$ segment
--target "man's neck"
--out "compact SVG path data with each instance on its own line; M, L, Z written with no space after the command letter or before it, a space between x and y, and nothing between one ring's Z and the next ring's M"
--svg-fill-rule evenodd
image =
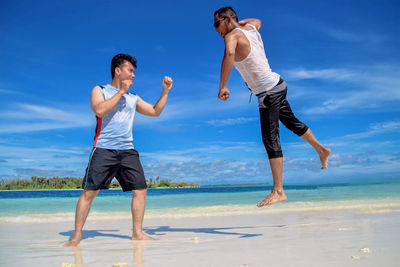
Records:
M231 23L231 25L228 32L229 33L236 29L237 28L242 28L242 26L237 23L238 22L232 20Z
M120 83L118 79L113 79L111 83L110 84L111 86L115 88L120 89L121 85L120 87Z

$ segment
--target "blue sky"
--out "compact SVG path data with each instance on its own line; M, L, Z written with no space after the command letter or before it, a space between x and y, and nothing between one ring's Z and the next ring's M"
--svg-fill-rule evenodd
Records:
M140 153L146 176L209 184L273 182L261 138L256 97L249 105L249 92L235 68L227 84L232 94L228 102L217 100L220 66L224 50L223 40L213 29L213 11L228 4L237 11L239 18L258 18L262 20L261 33L272 70L280 74L288 83L288 99L296 115L309 126L321 143L333 150L328 171L321 171L317 154L300 138L281 125L281 140L285 157L284 182L326 181L348 179L400 177L400 31L399 2L386 0L316 1L273 0L269 1L18 1L0 1L0 178L9 179L37 176L83 176L93 142L95 117L90 108L90 94L93 86L110 82L110 60L116 53L130 53L138 59L138 67L132 90L150 103L155 103L162 91L161 82L164 75L170 76L175 80L164 113L158 118L149 118L138 115L134 125L134 146Z

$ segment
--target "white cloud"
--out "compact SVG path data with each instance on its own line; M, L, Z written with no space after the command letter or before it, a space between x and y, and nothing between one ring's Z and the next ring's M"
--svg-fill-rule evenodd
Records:
M3 155L9 162L17 163L24 159L38 163L42 162L45 163L52 163L52 159L54 155L58 155L67 156L71 158L78 158L79 160L83 159L87 159L90 152L90 148L86 147L82 148L74 147L58 148L60 147L37 147L31 148L26 146L16 145L10 145L0 145L0 151L7 151L7 153Z
M244 124L249 122L258 120L258 118L250 117L239 117L237 118L231 118L220 120L211 120L206 122L209 124L215 126L227 126Z
M144 164L145 173L147 177L154 177L159 176L163 178L171 179L177 181L181 180L186 181L200 182L202 184L220 184L233 182L236 183L241 183L258 182L267 176L266 167L267 162L263 160L253 161L232 161L218 159L204 162L196 160L178 163L170 162L152 163Z
M345 69L323 69L311 70L307 70L301 67L299 68L287 71L286 73L289 79L293 80L312 79L320 79L340 81L344 81L353 79L356 75L357 74L353 72Z
M21 94L19 92L5 89L1 89L0 87L0 94Z
M367 131L359 133L351 134L344 136L346 138L358 139L362 138L366 138L374 136L385 133L392 132L400 131L400 121L387 121L389 122L384 122L376 123L372 124Z
M252 142L216 142L214 143L205 145L193 148L174 150L162 151L146 152L144 151L140 153L144 160L164 162L177 162L179 163L202 159L204 160L207 159L220 157L225 158L229 156L242 155L243 153L247 153L253 155L264 155L265 153L264 148L259 144Z
M217 142L187 149L146 152L140 153L146 177L155 177L159 176L164 179L171 179L175 181L190 181L205 184L242 183L272 182L271 174L267 157L262 144L250 142ZM389 153L366 152L338 153L337 146L333 144L333 153L329 162L329 170L321 172L318 156L308 145L300 142L288 146L297 146L296 149L288 149L288 156L285 156L284 172L285 182L302 181L308 181L329 178L357 177L379 171L394 172L399 171L399 165L395 159L399 154ZM87 148L72 147L64 149L59 147L41 148L32 148L0 146L0 151L10 151L0 167L0 173L4 173L3 177L19 177L28 178L33 175L52 177L56 175L61 176L82 176L87 163L89 152ZM380 131L389 131L398 129L399 123L388 123L373 124L367 132L372 132L376 134ZM13 173L5 173L2 164Z
M27 178L29 178L33 176L46 177L56 177L54 176L63 177L80 177L84 174L84 170L68 169L46 168L16 168L14 170L16 177Z
M388 38L380 33L374 33L369 29L368 31L352 28L350 32L349 28L341 28L336 24L333 26L327 25L324 21L318 20L319 21L308 18L302 17L301 18L297 17L298 18L291 18L292 21L295 21L297 27L300 25L302 25L309 29L314 30L326 35L335 40L340 42L353 43L359 43L362 45L367 45L370 43L374 44L383 42Z
M47 123L24 123L16 124L0 125L0 133L4 133L8 134L13 133L20 133L29 132L40 131L51 130L62 129L78 127L78 125L74 124L58 123L54 122L51 122Z
M75 107L70 107L68 111L52 107L20 103L15 105L16 109L10 111L2 112L4 122L0 123L0 133L13 133L28 132L48 130L61 129L92 126L95 122L93 115L85 111L81 112L77 111Z
M8 151L2 157L6 162L0 163L0 178L9 177L17 177L28 178L35 175L38 176L45 176L49 177L56 176L83 176L90 153L90 148L68 147L38 147L30 148L25 146L4 144L6 145L0 145L0 151Z
M326 26L320 23L316 23L312 26L316 29L336 40L338 41L347 42L355 42L364 44L373 43L383 42L385 39L385 37L379 34L373 33L368 33L352 32L337 28L337 27L333 28L333 27Z
M320 104L316 103L313 107L309 107L302 110L306 114L323 114L335 112L344 112L353 111L357 109L361 109L380 110L389 108L388 102L393 110L398 108L394 101L400 101L400 79L397 78L400 71L400 67L396 65L386 65L384 66L374 66L333 69L321 69L307 70L303 68L297 68L286 72L289 80L297 80L310 79L334 81L338 83L337 85L331 85L335 89L322 91L320 95L325 98ZM346 90L341 89L342 86Z
M233 110L245 112L251 109L257 110L256 103L258 101L253 101L250 105L248 101L249 93L244 90L237 89L233 94L232 92L230 99L226 101L222 101L217 98L216 94L210 95L203 95L199 97L190 97L183 99L176 99L172 100L172 95L166 105L164 110L160 117L157 118L138 115L135 120L135 124L140 125L147 125L151 124L157 127L157 123L175 120L180 120L188 118L197 118L203 116L208 116L218 114L226 114Z
M245 183L272 182L272 178L268 160L266 159L242 160L228 160L220 158L206 160L192 159L188 161L180 162L174 162L170 161L166 162L153 161L144 163L145 172L147 177L154 177L159 176L163 179L171 179L177 181L191 181L203 184ZM387 153L378 153L360 152L362 153L341 154L337 153L331 155L328 168L329 169L321 171L318 156L312 157L285 157L284 176L285 183L296 181L308 181L326 179L365 178L367 177L372 178L379 174L385 175L389 173L395 173L399 171L399 165L393 159L399 154Z

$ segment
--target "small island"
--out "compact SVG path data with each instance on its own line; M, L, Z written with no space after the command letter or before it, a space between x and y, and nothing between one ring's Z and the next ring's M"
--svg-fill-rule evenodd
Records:
M54 177L50 178L33 176L32 175L31 180L19 178L11 180L0 179L0 190L50 190L55 189L59 190L66 189L82 189L83 178L71 177ZM155 179L152 178L146 179L147 184L149 188L164 188L187 187L200 187L200 185L196 183L177 182L173 182L169 179L160 179L160 177L156 177ZM110 184L110 188L116 189L121 187L117 180L116 179Z

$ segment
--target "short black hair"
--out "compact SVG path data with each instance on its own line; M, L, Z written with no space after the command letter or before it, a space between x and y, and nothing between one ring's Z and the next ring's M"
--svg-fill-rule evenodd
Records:
M131 63L136 70L137 66L137 62L136 58L130 55L126 54L117 54L112 58L111 65L111 74L113 79L115 74L115 69L116 67L120 67L122 65L127 61Z
M229 16L233 18L238 22L238 18L236 12L232 9L234 8L227 6L229 7L225 7L221 8L214 12L214 16L218 15L220 17L225 17Z

